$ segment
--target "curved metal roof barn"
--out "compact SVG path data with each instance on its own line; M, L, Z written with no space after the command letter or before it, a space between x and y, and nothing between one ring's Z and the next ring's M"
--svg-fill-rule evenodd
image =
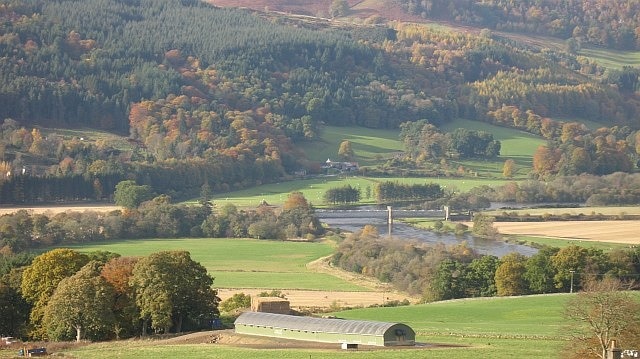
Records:
M257 312L245 312L238 317L235 322L235 333L281 338L331 343L340 343L382 346L408 346L415 345L415 331L405 324L371 321L316 318Z

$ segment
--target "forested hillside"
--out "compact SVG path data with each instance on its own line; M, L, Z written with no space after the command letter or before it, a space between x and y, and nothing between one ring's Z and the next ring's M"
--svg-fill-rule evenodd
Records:
M640 49L640 1L580 0L525 0L516 2L508 0L400 0L407 12L427 18L445 19L460 23L506 31L543 34L565 39L574 38L596 45L620 49Z
M480 35L439 30L417 24L357 25L287 17L277 14L218 8L199 1L151 0L126 1L106 0L0 0L0 67L1 171L6 174L0 184L1 201L10 203L109 198L118 180L129 179L151 186L155 192L180 197L199 193L204 184L217 192L279 180L301 169L319 168L295 150L300 144L317 138L324 124L364 126L374 128L397 128L403 123L424 120L434 126L462 117L521 129L551 140L546 157L540 154L537 175L574 174L596 160L604 164L611 155L618 159L592 173L604 174L629 169L637 159L638 70L631 68L610 72L570 53L533 49L484 31ZM58 127L101 129L129 137L128 146L62 136L49 129ZM590 120L604 127L597 132L560 122L559 118ZM580 156L581 164L559 154L560 150Z

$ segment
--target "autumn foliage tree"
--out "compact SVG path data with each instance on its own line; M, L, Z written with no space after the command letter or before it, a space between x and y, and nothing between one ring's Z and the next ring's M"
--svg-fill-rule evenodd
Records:
M42 325L42 321L45 314L45 310L54 292L62 280L73 275L88 262L88 256L69 249L62 248L53 250L40 255L33 260L32 264L25 269L22 275L21 289L23 297L34 306L30 315L30 321L32 328L30 335L34 338L46 338L46 330Z
M526 268L525 265L527 259L523 255L516 253L511 253L501 258L499 266L495 269L495 283L498 296L510 296L527 294L527 283L524 276Z
M70 339L73 335L78 342L85 338L96 339L102 339L106 338L112 327L114 319L112 310L114 299L114 289L100 274L100 262L92 261L87 264L76 273L70 277L63 279L58 285L46 307L42 325L46 328L49 338L56 340Z
M573 339L570 346L567 346L566 351L570 358L599 358L604 359L608 358L607 353L611 348L612 340L616 340L616 348L635 348L640 342L640 302L628 292L624 292L622 283L617 279L606 278L601 281L594 281L585 287L583 291L570 299L565 306L565 317L570 323L568 331Z
M216 291L212 289L213 280L201 264L192 260L189 253L185 251L165 251L152 254L139 260L135 265L133 269L131 282L134 288L136 299L140 312L140 318L144 321L142 334L146 334L146 326L149 325L157 332L169 333L172 327L177 332L181 332L184 320L191 320L197 323L214 319L219 314L217 307L219 300Z
M134 268L139 259L134 257L117 257L110 260L103 266L100 275L114 288L114 299L112 308L114 317L113 326L113 333L116 338L131 336L135 334L138 326L139 316L139 311L136 305L134 289L131 284L131 280Z

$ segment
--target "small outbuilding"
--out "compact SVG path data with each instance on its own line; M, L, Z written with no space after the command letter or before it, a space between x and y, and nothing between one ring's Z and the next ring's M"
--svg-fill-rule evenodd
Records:
M268 313L252 312L245 312L238 317L235 322L235 333L261 336L328 343L368 345L375 346L415 346L415 331L406 324L371 321L316 318Z

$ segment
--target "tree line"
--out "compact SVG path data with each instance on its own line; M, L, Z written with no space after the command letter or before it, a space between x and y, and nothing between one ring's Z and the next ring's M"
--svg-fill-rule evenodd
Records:
M220 300L212 287L213 279L202 265L194 261L186 251L158 252L145 257L122 257L115 253L105 252L80 253L69 249L55 249L36 256L28 265L14 268L0 277L0 302L7 314L0 324L0 329L4 334L36 340L97 340L118 339L147 334L151 331L155 333L166 333L211 328L219 313L217 307Z
M605 0L574 1L552 0L535 1L529 0L517 2L502 0L487 2L479 2L468 0L455 0L451 1L439 0L401 0L402 7L409 13L427 18L444 19L471 25L505 31L548 35L562 39L573 38L592 44L609 48L626 49L638 49L640 42L636 29L640 24L636 15L640 9L638 2L612 2Z
M146 200L144 196L136 196L141 202L134 208L109 212L73 212L50 215L44 214L33 214L23 209L12 214L0 216L0 252L3 256L20 253L30 249L59 245L121 239L150 238L207 237L276 239L295 238L313 238L322 234L324 230L310 205L301 193L291 193L281 211L265 204L253 210L241 210L232 204L224 204L215 209L209 201L198 205L173 204L168 196L162 195ZM122 190L127 194L133 194L134 190L130 187Z
M499 155L501 146L500 141L495 140L492 134L482 131L470 130L463 128L459 128L447 133L442 133L437 127L425 120L420 120L413 122L405 122L400 125L400 139L403 143L406 156L418 163L423 163L427 161L438 162L443 159L450 158L458 158L462 159L477 158L494 158Z
M409 135L412 162L429 162L441 155L467 157L499 155L499 143L486 134L461 129L444 136L436 128L457 116L522 129L554 141L536 158L535 175L577 174L586 169L601 174L631 170L639 155L636 150L637 71L626 68L615 74L597 69L589 76L575 75L582 65L574 55L534 49L484 33L479 35L436 30L417 24L390 24L394 28L374 27L325 29L321 32L296 22L296 28L247 11L218 9L203 3L141 0L124 4L120 1L24 0L3 2L6 20L0 51L5 60L0 65L0 118L5 119L0 149L7 172L42 178L14 180L2 175L2 202L15 203L61 200L111 199L117 182L128 178L177 199L196 195L206 182L216 193L285 179L300 168L315 168L293 149L302 141L318 138L323 123L395 129L402 123L424 120L435 127L420 132L422 139ZM130 135L127 146L105 142L93 144L41 132L36 125L99 128ZM608 128L586 138L581 132L570 144L561 138L564 125L553 117L579 117L597 121ZM88 19L85 14L109 14ZM565 159L555 154L565 150Z
M398 289L422 296L425 301L487 296L503 296L566 292L579 290L588 283L611 277L632 285L640 274L640 251L636 249L605 251L574 246L562 248L543 248L536 254L528 258L515 252L500 258L489 255L479 255L464 244L449 247L414 243L407 245L405 241L397 241L380 238L375 230L366 227L341 242L332 259L333 264L343 269L377 278L382 281L393 284Z
M376 184L374 188L374 193L377 203L384 203L408 201L424 201L435 200L444 197L444 192L440 185L436 183L414 184L405 184L389 181L385 181Z

